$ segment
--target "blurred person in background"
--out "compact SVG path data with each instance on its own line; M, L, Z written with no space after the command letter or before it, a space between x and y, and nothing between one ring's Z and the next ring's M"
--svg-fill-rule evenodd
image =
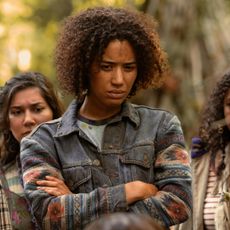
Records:
M193 199L193 215L188 221L174 228L175 229L187 230L191 229L196 230L212 229L221 230L226 230L230 229L230 73L228 70L224 75L216 84L206 103L201 119L198 136L192 139L192 150L191 150L193 183L192 181Z
M127 213L116 213L112 214L106 215L94 221L85 228L85 230L136 230L162 230L167 229L161 226L153 220L150 216L141 214Z

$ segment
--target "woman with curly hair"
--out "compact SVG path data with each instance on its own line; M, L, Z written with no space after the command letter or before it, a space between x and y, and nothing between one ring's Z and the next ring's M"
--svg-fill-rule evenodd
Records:
M212 229L225 230L230 229L230 72L227 72L216 84L207 102L201 118L201 124L199 128L199 136L192 139L192 148L191 152L192 162L193 181L192 185L193 189L193 221L191 219L180 226L180 229L188 230L189 229L201 230L206 229Z
M45 76L37 72L24 72L16 75L7 81L0 91L0 132L1 136L0 151L0 229L34 229L35 227L25 197L22 185L20 170L20 159L19 155L20 151L20 140L27 135L37 126L41 123L60 117L63 111L63 107L55 93L52 85ZM64 185L63 180L59 180L54 178L49 178L49 184L57 183L56 184L51 192L53 194L57 188L60 192L64 188L64 194L69 189Z
M191 209L191 178L188 155L185 149L183 133L179 121L175 115L165 111L131 104L127 99L140 89L159 86L167 70L167 59L160 46L155 21L144 14L124 9L105 7L99 7L86 10L68 18L60 34L56 50L56 58L57 76L61 85L66 92L74 94L75 98L61 119L42 125L30 137L22 139L21 158L25 191L35 216L43 229L82 229L89 223L103 215L116 212L130 212L147 214L161 225L165 227L185 221L189 216ZM46 186L45 175L58 175L64 178L65 182L73 194L55 197L49 195L49 190ZM31 164L31 156L33 156L33 164ZM35 182L39 187L34 186Z

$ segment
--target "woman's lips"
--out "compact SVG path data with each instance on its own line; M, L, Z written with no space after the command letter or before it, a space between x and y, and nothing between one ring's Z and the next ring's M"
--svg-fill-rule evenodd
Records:
M24 137L30 134L32 130L25 132L22 134L22 137Z
M125 92L123 91L109 91L108 94L109 97L115 99L120 99L124 97L125 96Z

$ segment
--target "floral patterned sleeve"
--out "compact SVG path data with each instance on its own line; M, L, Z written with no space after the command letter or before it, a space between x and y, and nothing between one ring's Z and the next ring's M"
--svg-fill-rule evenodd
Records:
M137 213L139 212L146 213L152 217L161 224L168 227L169 226L184 222L191 214L192 203L191 186L191 173L189 156L186 150L185 151L184 139L179 120L178 121L177 116L165 118L165 119L159 129L155 148L156 150L156 158L154 166L155 180L153 184L157 186L159 190L155 196L136 203L129 208L133 211Z
M21 143L21 158L25 193L31 205L32 211L38 223L42 229L82 229L87 223L91 222L100 216L106 213L110 213L120 211L126 211L127 208L125 196L124 186L123 184L112 187L102 188L98 188L89 193L81 193L68 195L64 195L56 197L50 195L43 191L36 189L36 181L40 179L44 179L46 175L51 175L61 179L62 178L61 171L58 161L54 154L49 152L49 144L46 146L42 146L40 141L29 138L24 138ZM48 138L44 138L43 138L47 144Z

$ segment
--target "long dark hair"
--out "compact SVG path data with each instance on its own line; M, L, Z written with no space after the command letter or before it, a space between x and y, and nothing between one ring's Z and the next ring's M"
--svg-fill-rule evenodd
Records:
M51 109L53 113L53 119L57 118L61 116L63 112L63 108L62 104L56 95L54 89L52 85L45 76L40 73L36 72L27 72L23 73L20 73L13 77L5 83L5 85L1 88L0 93L0 132L1 138L0 151L1 163L5 164L15 159L15 158L19 153L20 149L20 145L14 137L11 132L9 128L9 120L8 116L10 104L13 97L16 93L27 88L32 87L36 87L40 89L41 94Z
M215 158L218 151L221 150L223 154L226 146L230 141L230 131L226 125L225 121L224 110L224 100L226 95L230 88L230 71L228 71L217 83L213 90L205 107L201 121L201 125L199 131L199 135L204 143L206 143L206 148L211 154L211 163L215 168ZM222 158L222 162L217 170L217 175L220 175L224 167L224 158Z

